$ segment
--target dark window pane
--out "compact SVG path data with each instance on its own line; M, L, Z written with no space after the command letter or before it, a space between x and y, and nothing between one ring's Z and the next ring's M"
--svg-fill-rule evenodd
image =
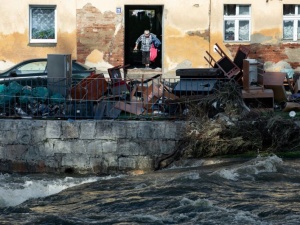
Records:
M224 15L228 16L232 15L236 15L236 5L234 4L228 4L224 5Z
M295 15L295 5L291 5L290 4L286 5L283 5L283 15Z

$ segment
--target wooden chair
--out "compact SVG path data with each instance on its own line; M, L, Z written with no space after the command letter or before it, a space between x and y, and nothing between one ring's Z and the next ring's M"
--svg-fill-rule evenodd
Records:
M249 53L249 49L243 46L240 46L235 56L234 60L231 60L216 42L215 46L218 47L214 50L219 54L221 58L218 61L214 59L208 51L206 51L206 52L209 57L210 58L204 57L209 64L214 68L218 68L222 70L225 76L229 78L233 78L233 77L237 80L241 79L243 66L243 59L247 58Z
M122 92L126 92L129 91L129 88L126 82L127 67L130 65L128 64L123 66L121 65L120 65L110 68L108 68L108 73L110 77L111 81L111 91L113 95L118 95L122 93ZM122 75L120 69L123 69L124 78L122 78Z

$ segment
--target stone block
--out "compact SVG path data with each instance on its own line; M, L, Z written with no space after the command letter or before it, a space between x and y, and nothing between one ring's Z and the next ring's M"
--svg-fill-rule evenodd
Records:
M128 124L128 122L126 121L113 121L112 126L112 135L116 138L114 139L125 138L126 136L126 127Z
M71 153L72 151L72 147L71 149L72 145L71 142L67 141L59 140L53 139L55 140L49 140L50 143L52 143L53 149L52 148L53 153Z
M8 145L7 147L6 145L6 150L5 155L6 159L14 161L18 161L24 159L25 157L25 155L28 150L28 146L26 145Z
M42 151L41 149L42 154L44 154L44 156L53 156L55 154L54 149L54 145L56 140L50 139L49 139L45 141L42 147Z
M154 161L152 157L150 156L137 156L136 159L136 163L137 167L135 169L149 170L153 170L154 168Z
M63 167L67 167L78 168L83 170L89 168L90 168L89 160L89 156L85 154L77 153L73 153L69 154L65 154L62 158L61 165Z
M28 162L29 161L35 162L42 159L45 160L50 156L48 155L41 154L40 148L41 150L42 146L30 146L27 151L24 155L23 161L24 160Z
M94 140L96 141L91 141L86 143L86 153L92 157L101 157L103 153L102 140Z
M80 121L80 133L79 138L81 139L85 139L90 140L94 139L95 131L95 123L90 121Z
M136 168L136 159L133 157L121 157L118 159L119 169L120 170L131 170Z
M18 126L18 122L14 120L9 120L9 119L7 120L0 120L0 131L6 131L17 130Z
M112 121L102 120L101 121L97 121L95 127L95 139L108 140L112 140L116 138L112 135Z
M5 159L6 157L6 147L0 146L0 159Z
M164 122L160 121L161 122L153 122L151 123L152 127L152 138L155 139L165 139L166 131L166 124L164 120Z
M164 141L160 141L159 149L160 153L158 154L168 154L172 153L175 149L176 145L177 142L173 140L166 140Z
M137 137L137 131L138 121L129 121L131 122L127 122L125 127L126 133L126 134L125 138L128 139L136 139Z
M154 133L157 132L155 126L153 126L152 122L146 121L147 122L140 123L138 124L137 129L137 138L142 139L153 139Z
M78 139L79 137L79 124L75 122L63 121L62 124L62 133L61 138L66 139Z
M17 142L17 138L18 132L15 130L9 130L7 131L2 131L0 137L0 143L3 145L7 145L16 144Z
M118 148L117 141L103 141L102 144L102 150L103 154L110 153L116 153Z
M130 140L130 141L126 139L121 139L117 141L117 147L118 145L117 153L118 155L131 156L136 155L140 155L140 150L145 147L138 141Z
M46 138L60 138L61 134L62 130L61 132L61 121L56 121L48 120L46 126Z
M118 158L113 154L105 154L105 156L99 158L93 157L90 158L90 166L93 171L97 173L103 173L107 174L111 172L109 171L117 171L118 167Z
M103 158L105 162L108 166L110 168L114 168L118 167L118 157L117 155L108 153L108 154L103 155Z
M32 134L33 133L27 130L18 130L17 132L17 136L15 141L16 141L17 144L28 144L32 143L31 137L33 136L31 136Z
M44 127L34 127L32 130L31 135L32 133L31 138L31 144L39 143L45 141L46 139L46 128Z
M173 126L170 126L169 129L170 129L169 132L166 132L167 135L167 133L171 136L166 136L166 138L171 139L179 140L183 138L185 136L186 132L186 122L179 121L175 121L174 123L173 121ZM168 127L167 124L166 127Z
M139 151L139 155L143 156L148 155L156 155L160 153L160 149L161 143L163 141L156 139L150 139L146 140L139 140L139 146L141 146Z

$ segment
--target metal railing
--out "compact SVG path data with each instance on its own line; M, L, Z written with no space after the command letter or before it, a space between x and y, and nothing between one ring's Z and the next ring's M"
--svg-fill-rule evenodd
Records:
M23 79L8 78L0 84L0 118L7 118L57 119L93 119L97 120L104 119L132 119L147 118L151 119L155 118L160 119L181 119L185 117L184 110L186 102L189 96L198 96L208 95L215 92L219 87L221 82L227 81L228 79L199 78L191 79L174 78L170 79L163 79L158 75L146 80L142 79L127 80L123 79L106 79L102 74L80 80L56 78L35 78Z

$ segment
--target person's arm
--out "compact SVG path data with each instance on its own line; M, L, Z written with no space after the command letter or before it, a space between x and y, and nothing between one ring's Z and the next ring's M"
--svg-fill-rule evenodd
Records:
M141 37L143 36L140 36L136 41L135 46L133 50L137 50L139 42L141 41Z

